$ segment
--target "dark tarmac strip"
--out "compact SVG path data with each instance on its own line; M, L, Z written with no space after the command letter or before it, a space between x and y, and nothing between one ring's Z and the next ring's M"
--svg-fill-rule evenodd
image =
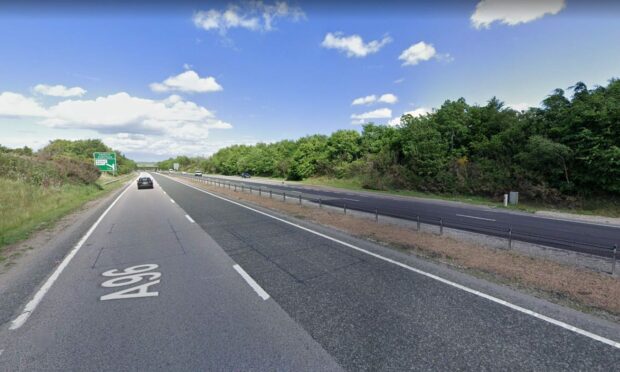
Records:
M345 203L348 209L355 209L373 213L376 209L380 214L414 220L419 214L423 223L438 225L441 218L445 227L507 238L508 229L512 228L514 239L522 241L606 257L612 257L614 244L620 245L620 227L609 225L570 221L538 216L532 214L443 201L401 197L343 190L338 190L308 186L280 185L272 183L263 183L259 180L234 180L227 177L220 180L239 183L256 188L260 186L286 192L294 198L300 193L317 203L320 197L323 204L342 208Z

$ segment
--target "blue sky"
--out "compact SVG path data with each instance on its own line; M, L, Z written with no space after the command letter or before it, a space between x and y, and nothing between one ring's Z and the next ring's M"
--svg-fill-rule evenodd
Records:
M466 98L469 103L485 103L492 95L517 108L536 105L555 88L567 88L578 81L601 86L613 77L620 77L620 8L610 2L591 3L557 0L526 2L515 8L514 1L488 0L482 1L440 2L433 6L405 2L377 4L289 2L181 2L177 5L158 4L153 10L142 4L126 9L120 3L92 9L76 9L69 3L53 8L37 3L15 4L0 14L0 144L11 147L27 145L38 149L52 139L98 138L138 160L157 160L180 154L205 156L229 144L294 139L307 134L330 133L339 129L362 129L360 124L369 121L393 126L403 112L422 114L439 106L447 99ZM366 104L352 104L358 98Z

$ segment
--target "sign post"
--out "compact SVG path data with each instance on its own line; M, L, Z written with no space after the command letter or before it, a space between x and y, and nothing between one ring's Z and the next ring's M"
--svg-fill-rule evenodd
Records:
M93 154L95 166L102 172L112 172L115 176L117 170L116 153L112 152L94 152Z

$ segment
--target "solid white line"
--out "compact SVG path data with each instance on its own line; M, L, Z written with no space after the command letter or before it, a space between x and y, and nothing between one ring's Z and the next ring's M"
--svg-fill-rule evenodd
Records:
M171 197L170 200L174 205L175 203L175 202Z
M252 288L258 295L260 297L264 300L266 300L270 298L269 294L260 287L260 285L254 281L252 277L244 271L242 267L237 264L236 263L233 267L243 278Z
M34 311L40 302L69 263L107 214L124 194L131 188L131 182L125 189L110 205L100 216L96 221L77 243L39 290L38 290L34 296L25 306L22 313L12 321L12 323L9 329L12 330L16 330L22 326Z
M615 341L576 327L569 324L552 318L492 296L435 275L412 267L395 260L377 254L351 244L310 229L264 212L212 193L177 180L171 177L163 176L196 190L255 212L316 235L335 242L355 250L393 264L408 270L438 281L450 286L454 287L496 303L555 325L568 330L614 347L620 349L620 342Z
M495 222L496 220L495 219L485 218L473 216L460 214L456 214L456 216L464 217L469 218L481 220L490 221Z
M195 222L187 213L185 216L189 221L191 223L195 223Z

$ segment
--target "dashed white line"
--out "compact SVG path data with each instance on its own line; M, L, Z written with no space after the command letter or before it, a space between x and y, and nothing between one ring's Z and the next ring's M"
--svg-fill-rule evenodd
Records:
M163 176L174 181L196 190L268 217L340 244L355 250L400 267L427 277L485 299L552 324L562 328L592 339L611 346L620 349L620 342L615 341L579 328L536 312L511 303L501 299L476 290L413 267L392 259L380 255L324 234L256 209L204 190L177 180L171 177Z
M174 205L175 203L175 202L171 197L170 200Z
M467 215L460 214L456 214L456 216L462 217L475 219L489 221L496 222L496 220L494 219L479 217Z
M100 216L96 221L77 243L39 290L38 290L34 296L25 306L21 314L13 320L9 329L11 330L15 330L21 327L27 320L34 311L40 302L66 267L82 246L94 231L103 219L119 200L130 188L129 184L125 189L110 205Z
M185 216L189 221L191 223L195 223L195 222L187 213Z
M244 271L242 267L241 267L237 264L236 263L233 267L252 288L258 295L260 297L264 300L266 300L270 298L269 294L260 287L260 285L254 281L252 277Z

